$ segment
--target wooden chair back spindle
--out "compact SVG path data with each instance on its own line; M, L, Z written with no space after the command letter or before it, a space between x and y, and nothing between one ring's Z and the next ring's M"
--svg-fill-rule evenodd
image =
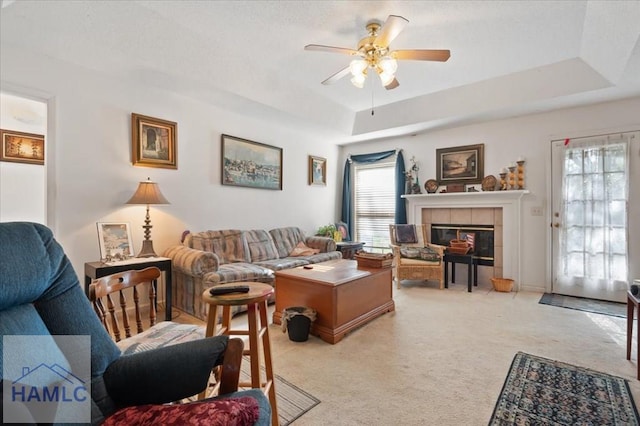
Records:
M124 290L132 288L134 311L137 334L144 330L140 306L140 299L137 286L143 283L149 283L149 327L156 324L156 292L152 282L160 277L161 271L156 267L151 267L139 271L133 270L117 273L94 280L89 287L89 297L100 320L107 330L114 338L116 342L121 341L123 331L125 339L131 337L131 327L129 319L129 308L127 304L127 298ZM118 293L120 311L118 315L112 297L113 293ZM121 318L122 326L121 330L118 316Z

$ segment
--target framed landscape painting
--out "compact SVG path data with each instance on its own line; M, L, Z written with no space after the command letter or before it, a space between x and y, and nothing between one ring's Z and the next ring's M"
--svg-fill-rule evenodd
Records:
M41 165L45 165L45 139L43 135L34 134L0 129L1 146L0 157L0 161L23 163Z
M477 144L450 148L436 149L436 158L437 180L440 185L444 185L452 183L461 183L466 184L481 183L484 177L484 144Z
M223 185L228 185L277 190L282 190L282 170L283 152L282 148L222 134L222 168L221 180Z
M134 256L134 251L132 241L132 236L129 223L98 222L97 224L101 259L104 261L124 260Z
M134 166L141 166L173 169L177 169L177 123L160 119L132 113L131 117L132 121L132 161Z
M321 157L309 156L309 185L322 185L326 186L326 159Z

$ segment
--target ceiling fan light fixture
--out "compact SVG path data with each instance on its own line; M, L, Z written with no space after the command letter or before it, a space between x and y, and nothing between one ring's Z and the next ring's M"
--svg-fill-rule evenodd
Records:
M394 80L395 76L393 73L388 73L384 71L379 73L379 75L382 85L386 87L387 86Z
M362 73L357 75L353 75L351 82L355 87L359 88L363 88L364 86L365 81L366 77L364 73Z
M388 56L384 56L386 57L381 58L378 65L383 72L389 74L394 75L397 70L398 66L396 59L393 58Z
M363 59L355 59L353 60L352 60L349 66L350 71L353 76L361 75L364 76L366 70L368 65L366 61Z

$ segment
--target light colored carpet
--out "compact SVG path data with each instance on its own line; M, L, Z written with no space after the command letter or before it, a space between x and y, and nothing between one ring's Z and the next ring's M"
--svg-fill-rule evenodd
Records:
M296 426L315 425L484 425L488 423L515 354L521 351L626 378L637 405L640 394L640 382L636 380L637 355L634 350L631 361L626 360L626 319L539 304L540 293L502 293L493 291L490 283L481 283L468 294L464 284L452 284L449 289L439 290L436 283L425 284L405 282L400 290L393 287L396 311L382 316L349 334L338 344L332 345L312 336L305 342L291 342L276 324L270 327L275 372L322 401L292 424ZM239 315L233 322L242 322L245 315ZM467 282L461 273L459 283Z

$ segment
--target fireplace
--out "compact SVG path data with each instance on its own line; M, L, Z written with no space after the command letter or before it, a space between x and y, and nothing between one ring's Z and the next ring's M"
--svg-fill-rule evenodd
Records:
M466 234L470 233L474 234L474 254L478 259L478 264L486 266L494 266L494 225L453 224L445 224L431 223L431 242L438 245L449 246L449 242L453 239L459 238L465 238Z

